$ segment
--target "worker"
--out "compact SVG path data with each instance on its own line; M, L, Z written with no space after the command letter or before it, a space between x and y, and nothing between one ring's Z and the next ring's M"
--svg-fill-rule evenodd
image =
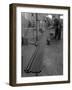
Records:
M54 19L54 26L53 24L55 31L55 37L53 38L60 40L61 38L61 24L59 19L55 18Z

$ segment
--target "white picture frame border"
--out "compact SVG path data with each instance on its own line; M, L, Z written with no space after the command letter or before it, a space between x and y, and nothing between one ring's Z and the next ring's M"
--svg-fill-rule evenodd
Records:
M50 82L63 81L67 81L68 79L68 10L64 9L54 9L50 8L52 9L48 8L50 9L46 8L36 8L32 7L34 8L28 7L17 7L16 10L16 33L17 31L16 36L16 81L17 85L19 83L31 83L46 82ZM49 76L35 77L23 77L25 78L21 77L21 12L25 12L36 13L46 13L59 14L63 14L63 31L64 29L63 34L63 75L53 76Z

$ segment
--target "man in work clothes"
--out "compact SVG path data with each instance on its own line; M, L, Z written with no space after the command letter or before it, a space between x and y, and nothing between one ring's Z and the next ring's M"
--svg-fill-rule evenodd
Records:
M55 37L53 38L60 40L61 38L61 24L59 20L60 19L55 18L54 21L54 25L53 25L55 29Z

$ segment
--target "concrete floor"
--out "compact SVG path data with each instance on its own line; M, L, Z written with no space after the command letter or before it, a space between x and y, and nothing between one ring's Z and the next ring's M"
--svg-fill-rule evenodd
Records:
M50 45L47 45L46 43L46 39L48 35L48 31L47 31L43 34L43 38L39 41L41 45L42 41L44 44L44 55L42 61L42 66L41 71L38 75L38 76L42 76L57 75L62 75L63 73L63 41L61 37L61 40L57 41L59 40L54 41L56 40L52 40ZM27 45L29 46L23 46L22 49L23 60L22 63L22 77L29 77L37 75L34 73L25 73L24 70L27 66L33 53L35 52L36 47L32 45Z

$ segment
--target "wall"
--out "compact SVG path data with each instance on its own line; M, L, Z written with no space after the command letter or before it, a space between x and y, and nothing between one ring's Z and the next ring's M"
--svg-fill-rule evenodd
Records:
M8 85L9 79L9 4L12 3L28 3L43 4L51 5L55 5L59 6L57 5L63 6L63 5L65 6L72 6L72 0L0 0L0 90L45 90L43 89L48 90L65 90L63 89L68 90L72 90L72 77L71 78L71 83L69 84L58 84L50 85L36 86L21 87L12 87ZM71 13L71 23L72 21L72 12ZM72 71L71 70L71 75L72 75ZM72 11L72 7L71 7L71 11ZM72 35L72 30L71 32ZM72 46L72 41L71 44ZM72 25L71 28L72 29ZM70 63L72 64L72 62ZM72 69L72 65L71 66ZM72 36L71 37L72 39ZM72 52L72 49L71 50Z

